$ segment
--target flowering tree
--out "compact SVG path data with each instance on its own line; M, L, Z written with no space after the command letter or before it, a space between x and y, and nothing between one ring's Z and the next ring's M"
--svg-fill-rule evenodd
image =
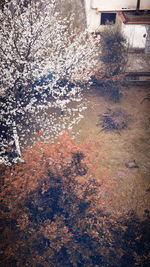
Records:
M71 14L74 14L74 17L73 26L76 28L84 30L86 26L86 17L84 4L84 0L56 0L56 7L57 9L62 15L63 16L68 18L68 22Z
M3 9L0 13L1 46L0 51L1 64L0 68L1 72L1 92L2 110L1 141L3 138L3 143L2 160L7 162L6 151L8 147L14 144L18 154L21 154L20 145L26 142L27 136L38 130L44 130L45 136L50 134L49 128L53 132L55 137L64 127L70 113L72 117L72 124L79 119L77 116L74 122L73 110L67 108L71 101L79 102L81 99L81 93L82 89L78 82L85 81L89 79L91 68L95 66L97 61L96 56L97 50L95 45L95 41L91 38L87 38L86 32L80 32L72 28L74 17L72 13L69 23L66 18L62 18L56 10L54 1L24 1L12 0L6 1ZM56 108L59 115L60 119L55 117ZM81 105L75 111L81 110Z

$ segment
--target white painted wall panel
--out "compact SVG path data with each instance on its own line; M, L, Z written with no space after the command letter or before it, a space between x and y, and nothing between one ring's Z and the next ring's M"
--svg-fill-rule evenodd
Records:
M134 25L122 24L122 30L127 40L128 44L130 48L145 48L146 38L143 36L147 33L146 28L146 26L144 25Z
M87 23L87 28L89 32L93 32L97 30L100 24L100 16L101 16L99 12L98 13L93 9L91 9L91 0L85 0L86 17Z
M99 10L100 11L117 11L125 9L128 10L135 10L137 5L137 0L91 0L91 8L95 8ZM140 9L150 9L150 0L141 0L140 3Z

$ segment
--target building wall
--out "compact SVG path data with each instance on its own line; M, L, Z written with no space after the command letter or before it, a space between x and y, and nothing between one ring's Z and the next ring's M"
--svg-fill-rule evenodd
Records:
M121 22L123 32L127 40L129 48L137 48L144 49L146 46L148 51L150 49L149 45L150 41L149 42L150 37L149 30L147 30L146 25L124 24L120 19L120 24ZM88 32L95 32L102 30L103 27L105 27L104 25L100 25L101 17L101 12L100 12L96 9L92 9L91 6L94 5L96 6L97 3L103 3L108 1L110 5L110 0L85 0L86 15L87 23L87 28ZM132 2L137 3L137 0L122 0L121 3L127 2L134 3ZM119 1L117 0L111 0L111 2L115 2L118 4ZM141 0L141 3L147 3L147 0ZM150 0L148 0L148 3L150 3ZM110 10L113 12L115 11ZM145 36L146 34L146 38Z
M137 0L91 0L90 2L91 8L94 8L99 10L100 11L113 11L130 10L135 10L137 5ZM150 9L150 0L141 0L140 3L140 9Z
M86 15L87 25L87 29L89 32L93 32L97 30L99 28L100 24L100 13L95 10L91 8L91 0L85 0L85 5Z
M147 32L145 46L145 51L146 53L150 53L150 25L146 25L146 30Z
M122 30L127 40L127 41L129 48L138 48L143 49L145 48L146 38L146 26L144 25L137 25L133 24L135 25L123 24L122 22Z

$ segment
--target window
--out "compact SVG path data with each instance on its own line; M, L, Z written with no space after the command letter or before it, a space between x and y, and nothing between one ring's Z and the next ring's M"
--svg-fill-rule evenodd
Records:
M101 23L99 24L104 25L105 25L107 21L111 22L111 23L115 24L116 20L116 13L101 13Z

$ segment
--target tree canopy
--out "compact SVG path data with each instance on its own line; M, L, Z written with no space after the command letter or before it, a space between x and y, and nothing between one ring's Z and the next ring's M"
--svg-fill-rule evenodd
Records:
M98 71L96 69L95 74L95 78L97 79L97 83L102 91L108 95L111 100L115 101L119 101L120 97L122 93L123 89L127 85L125 77L126 77L125 69L127 61L128 56L127 55L127 49L126 40L121 30L121 27L118 20L116 24L107 23L104 27L99 34L100 34L100 41L99 45L100 51L100 67Z
M123 214L116 212L110 211L110 207L114 207L113 196L115 186L105 173L98 174L98 168L101 161L101 154L98 153L97 148L102 144L96 143L85 143L79 144L72 140L69 135L64 133L60 136L55 144L51 142L44 143L36 142L32 148L28 147L23 154L24 161L10 167L1 168L2 173L1 178L0 207L0 236L1 240L0 249L1 253L0 256L1 266L66 266L70 267L79 266L105 266L119 267L130 266L148 266L149 262L149 236L150 236L148 224L150 219L148 211L144 220L142 222L134 212Z
M82 88L81 84L90 79L91 65L93 69L97 62L96 55L97 48L94 39L88 37L86 31L79 31L79 28L74 27L74 13L67 17L63 14L58 12L54 1L37 1L11 0L5 2L3 10L0 10L0 40L1 44L0 51L0 55L1 63L0 68L1 92L0 97L2 105L2 118L0 138L2 145L1 161L7 163L11 160L8 157L7 149L15 147L16 153L21 154L20 147L24 147L31 134L44 129L45 139L47 136L56 137L66 126L71 128L74 123L80 119L80 113L83 107L81 102L82 96ZM71 101L78 103L76 111L72 107L68 106ZM67 125L69 116L71 116L71 123ZM60 114L56 116L56 112ZM56 119L61 116L61 119Z

